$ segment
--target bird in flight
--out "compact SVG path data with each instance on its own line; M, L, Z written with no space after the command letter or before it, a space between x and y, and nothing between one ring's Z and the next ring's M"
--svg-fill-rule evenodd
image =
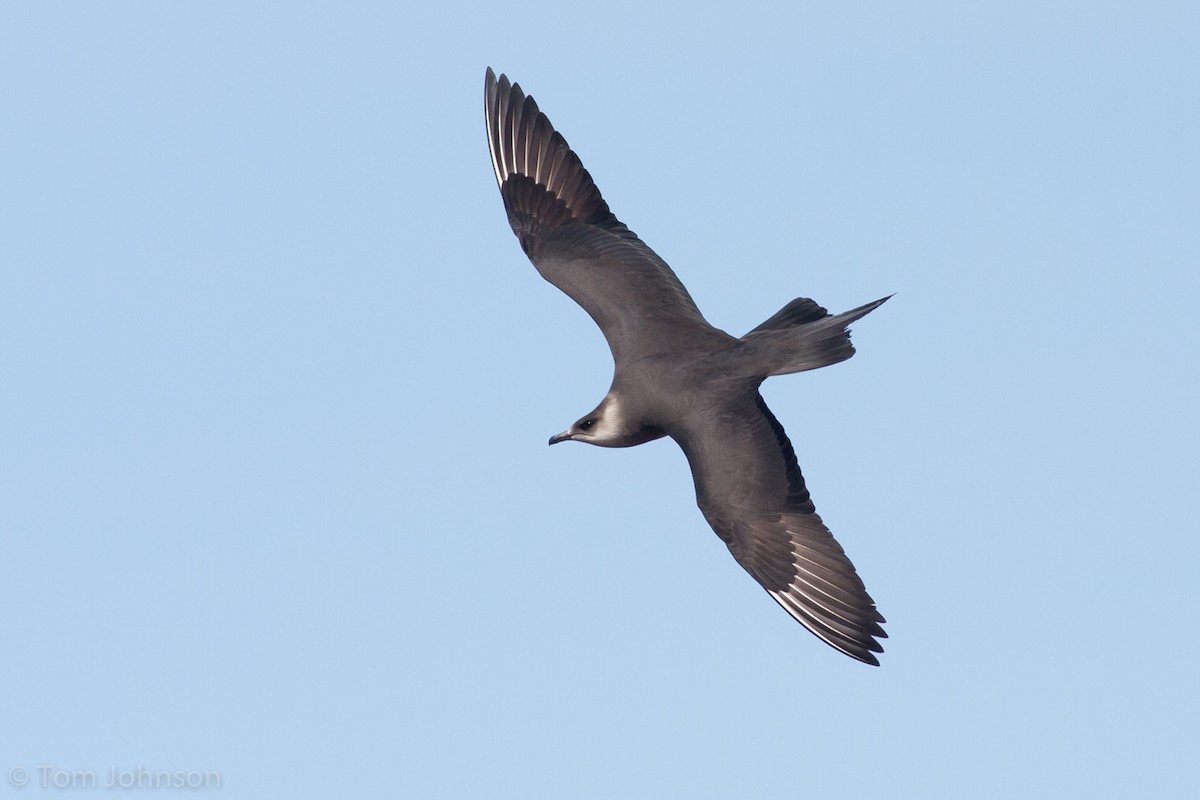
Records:
M809 370L844 361L854 354L847 326L880 306L887 297L834 316L808 298L796 298L742 338L709 325L672 269L610 210L578 157L522 88L488 68L485 77L485 119L492 162L510 224L523 250L542 276L583 307L604 333L615 363L613 385L598 406L548 442L576 441L606 447L628 447L669 436L682 448L692 470L699 509L738 563L796 620L832 647L863 662L877 666L884 621L849 559L815 510L787 435L757 390L766 377Z

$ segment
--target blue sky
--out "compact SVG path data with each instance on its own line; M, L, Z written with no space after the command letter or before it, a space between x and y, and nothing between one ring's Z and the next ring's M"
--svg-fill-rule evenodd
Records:
M466 2L402 11L399 4L6 3L0 11L0 600L5 655L0 661L0 794L47 796L45 778L137 769L219 772L221 797L336 796L582 798L1180 796L1192 787L1198 698L1191 613L1197 602L1197 265L1200 260L1200 15L1192 3L689 4L614 4L518 8ZM546 444L608 389L612 361L587 315L535 274L508 229L486 152L481 89L488 64L522 83L581 155L616 214L673 265L713 324L743 333L798 295L840 311L895 291L897 297L855 327L856 358L826 370L770 380L763 392L791 436L819 511L849 552L890 624L881 669L837 655L797 626L738 568L697 511L684 457L669 440L623 451Z

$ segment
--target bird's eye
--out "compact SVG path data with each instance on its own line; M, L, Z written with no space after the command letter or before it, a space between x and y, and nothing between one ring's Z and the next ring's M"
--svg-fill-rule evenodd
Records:
M593 426L596 420L589 419L582 421L579 425L580 429L586 431L590 430Z

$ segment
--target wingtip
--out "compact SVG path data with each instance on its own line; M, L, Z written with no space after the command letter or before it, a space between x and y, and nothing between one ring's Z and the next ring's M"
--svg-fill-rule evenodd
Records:
M878 641L871 639L868 644L865 644L853 649L847 649L834 645L835 649L852 658L863 663L876 667L880 666L880 662L875 653L883 654L884 649ZM886 638L886 634L882 634L880 638Z

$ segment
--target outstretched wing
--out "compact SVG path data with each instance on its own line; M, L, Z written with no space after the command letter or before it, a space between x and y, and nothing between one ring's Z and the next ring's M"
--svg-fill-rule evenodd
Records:
M532 99L502 74L498 79L489 67L485 80L485 117L492 162L511 226L525 252L544 278L565 292L589 313L602 330L618 364L627 359L665 350L663 342L695 342L706 334L722 336L705 321L688 292L668 265L612 214L583 164Z
M789 439L759 394L753 402L726 408L672 434L686 453L695 479L698 505L717 534L724 540L735 559L798 621L832 647L865 663L879 665L874 653L883 651L876 638L887 638L880 624L884 622L848 557L815 511Z

